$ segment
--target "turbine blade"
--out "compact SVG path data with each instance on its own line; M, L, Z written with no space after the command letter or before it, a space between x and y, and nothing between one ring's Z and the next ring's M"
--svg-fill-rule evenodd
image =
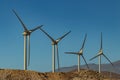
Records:
M29 30L27 28L23 22L15 11L16 10L12 10L17 17L20 22L22 25L25 31Z
M69 32L68 32L61 37L56 40L58 42L61 40L71 32L70 30Z
M56 41L46 32L41 28L40 29L41 31L50 38L52 42Z
M88 69L89 69L89 67L83 55L81 55Z
M84 40L82 47L83 50L84 46L87 36L87 35L86 33Z
M28 66L30 66L30 34L28 37Z
M112 62L109 60L105 54L101 54L112 64L110 65L114 66Z
M60 69L59 58L58 46L58 44L56 45L57 51L57 57L58 67L58 71Z
M39 29L44 25L39 25L41 26L37 26L36 28L29 30L32 32L33 32L38 29Z
M96 58L102 54L99 54L90 59L90 61Z
M78 55L80 53L76 52L64 52L67 54L74 54Z

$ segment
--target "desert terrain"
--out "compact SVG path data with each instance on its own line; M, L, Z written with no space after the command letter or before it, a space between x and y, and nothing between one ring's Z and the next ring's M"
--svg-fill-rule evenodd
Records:
M120 74L111 73L111 77L109 73L110 72L103 72L100 74L96 71L89 70L83 69L82 68L80 72L78 72L76 70L68 72L54 72L56 73L48 72L43 72L45 73L41 72L37 72L28 70L20 70L4 69L0 69L0 80L120 80Z

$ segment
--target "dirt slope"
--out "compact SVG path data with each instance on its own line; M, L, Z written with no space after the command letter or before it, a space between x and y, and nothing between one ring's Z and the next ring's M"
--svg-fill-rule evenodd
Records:
M79 72L75 71L69 72L64 73L66 72L58 72L54 73L48 72L42 73L33 71L25 70L15 70L5 69L1 69L0 72L0 80L110 80L106 78L108 77L99 74L98 72L90 70L82 70ZM114 79L116 80L120 80L120 79Z

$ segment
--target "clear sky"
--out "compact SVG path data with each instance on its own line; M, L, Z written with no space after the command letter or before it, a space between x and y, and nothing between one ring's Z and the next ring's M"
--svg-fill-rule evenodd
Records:
M42 28L47 32L54 38L56 39L61 36L70 30L73 31L59 43L60 67L66 67L70 66L77 65L77 56L75 55L70 55L64 54L64 52L73 51L79 51L80 48L82 44L85 34L86 33L88 34L87 39L84 50L84 55L88 63L96 63L97 65L98 59L92 60L94 61L89 61L90 58L96 55L100 47L100 33L103 32L103 46L104 54L113 62L119 60L120 60L120 35L119 37L120 31L120 0L1 0L0 3L0 29L0 68L22 69L23 69L23 38L22 31L23 33L23 28L17 18L12 11L12 9L16 10L16 11L21 18L29 29L31 29L39 25L44 25ZM51 42L47 36L43 33L41 31L37 30L37 31L31 34L31 63L28 69L30 70L34 70L44 72L51 71L52 54L51 53L52 51ZM102 63L108 63L106 59L102 57ZM81 60L81 64L85 65L84 64L83 60Z

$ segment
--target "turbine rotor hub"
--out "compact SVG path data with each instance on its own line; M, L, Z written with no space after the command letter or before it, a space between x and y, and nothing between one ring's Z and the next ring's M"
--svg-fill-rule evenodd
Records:
M102 48L99 52L99 54L103 54L103 51Z
M29 31L25 31L24 30L23 35L26 36L30 35L31 32Z
M81 55L83 52L82 48L79 52Z
M56 45L58 43L55 41L51 43L53 44L51 45Z

